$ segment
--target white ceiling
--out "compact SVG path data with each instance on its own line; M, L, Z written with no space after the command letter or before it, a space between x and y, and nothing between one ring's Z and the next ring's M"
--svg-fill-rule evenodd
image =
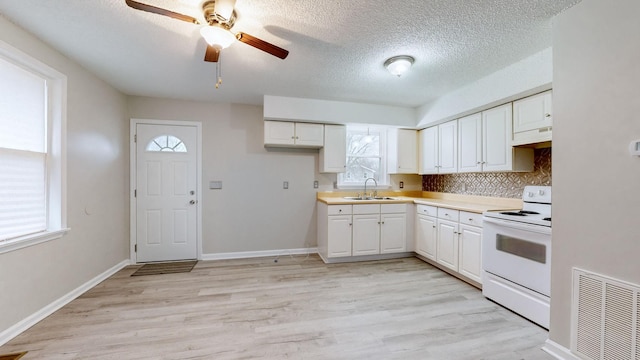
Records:
M263 95L272 95L416 107L427 103L442 95L546 48L551 46L551 18L580 0L236 0L238 19L233 29L253 35L290 51L289 58L282 60L239 42L221 52L223 84L215 90L215 64L203 62L206 44L199 34L199 26L166 17L129 8L123 0L0 0L0 14L37 36L126 94L205 101L262 104ZM397 55L412 55L416 60L412 71L400 78L390 75L382 66L385 59ZM200 18L201 8L188 6L177 0L137 0Z

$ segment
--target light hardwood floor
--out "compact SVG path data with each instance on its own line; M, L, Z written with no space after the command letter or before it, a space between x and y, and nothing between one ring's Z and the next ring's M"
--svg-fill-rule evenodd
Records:
M191 273L129 277L138 266L127 267L0 348L0 354L26 350L30 352L22 359L217 359L438 359L547 360L553 358L540 350L548 335L547 331L484 298L479 290L415 258L343 264L325 264L315 255L307 257L281 257L276 264L272 258L199 262Z

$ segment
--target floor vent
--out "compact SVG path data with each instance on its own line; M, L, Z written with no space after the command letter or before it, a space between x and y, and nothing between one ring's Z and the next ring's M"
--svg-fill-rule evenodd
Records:
M572 351L583 358L593 360L640 360L640 333L638 329L638 314L640 310L640 290L639 286L574 268L573 281L574 289L572 323Z

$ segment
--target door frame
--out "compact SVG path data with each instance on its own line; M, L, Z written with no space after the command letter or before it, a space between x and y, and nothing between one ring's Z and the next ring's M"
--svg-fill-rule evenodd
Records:
M136 162L137 158L135 137L137 124L163 125L186 126L194 126L196 130L197 141L196 152L196 244L197 260L202 260L202 160L202 123L193 121L162 120L131 118L130 121L130 261L133 265L137 263L136 249L137 239L136 231L137 225L137 210L135 193L137 180Z

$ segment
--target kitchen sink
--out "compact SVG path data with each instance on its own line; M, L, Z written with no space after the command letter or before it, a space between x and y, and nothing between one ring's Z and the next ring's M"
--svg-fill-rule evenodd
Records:
M349 200L363 201L380 200L396 200L395 198L389 197L344 197L344 199Z

